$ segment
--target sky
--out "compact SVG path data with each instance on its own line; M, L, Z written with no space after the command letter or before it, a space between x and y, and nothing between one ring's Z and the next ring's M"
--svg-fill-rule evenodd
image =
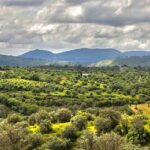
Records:
M33 49L40 49L49 50L53 52L59 52L79 48L114 48L122 51L135 50L150 50L150 0L0 0L0 53L10 55L18 55Z

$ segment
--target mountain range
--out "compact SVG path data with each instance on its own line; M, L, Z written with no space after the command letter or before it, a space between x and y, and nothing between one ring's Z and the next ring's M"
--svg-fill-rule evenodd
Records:
M48 51L36 50L31 51L26 53L22 55L19 56L25 58L42 59L46 59L50 61L64 61L76 63L93 63L102 60L115 58L123 56L121 52L117 50L113 49L93 49L83 48L81 49L77 49L60 53L56 54L53 53Z
M5 66L5 65L16 66L32 66L47 65L51 64L56 65L76 65L76 64L96 66L111 65L117 65L126 64L130 66L135 66L139 65L144 66L150 66L150 52L148 51L134 51L122 52L115 49L96 49L80 48L82 49L77 49L63 52L59 53L53 53L49 51L45 50L38 50L38 49L30 51L21 55L17 56L10 56L0 55L0 65Z

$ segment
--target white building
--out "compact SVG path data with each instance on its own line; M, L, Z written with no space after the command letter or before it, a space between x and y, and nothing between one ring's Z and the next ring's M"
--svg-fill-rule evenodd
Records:
M85 73L83 73L82 76L82 78L88 78L89 76L89 74Z

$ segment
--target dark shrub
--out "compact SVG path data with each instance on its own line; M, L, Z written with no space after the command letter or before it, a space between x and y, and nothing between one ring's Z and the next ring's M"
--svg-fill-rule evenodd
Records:
M79 115L77 117L76 115L73 119L72 117L72 120L71 120L73 124L77 129L82 130L86 128L87 122L87 118L85 116Z
M63 109L58 110L57 114L58 118L58 121L64 123L65 122L69 122L71 118L71 114L72 115L70 110L66 108L61 108Z
M65 138L72 140L75 140L77 137L77 129L73 126L69 126L67 127L66 127L64 131L62 133L62 137Z
M48 133L52 130L51 126L51 122L48 120L43 120L40 124L40 132L43 133Z

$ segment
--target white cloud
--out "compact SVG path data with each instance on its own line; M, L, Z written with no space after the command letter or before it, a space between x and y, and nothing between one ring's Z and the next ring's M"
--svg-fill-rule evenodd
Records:
M125 26L123 30L124 33L128 33L133 31L137 28L136 27L135 25L128 25L130 26Z
M124 10L125 9L131 6L132 2L132 0L122 0L122 2L120 6L116 11L115 14L118 15L122 14Z
M80 6L75 6L68 8L67 12L65 13L67 13L73 17L76 17L82 15L82 7Z

